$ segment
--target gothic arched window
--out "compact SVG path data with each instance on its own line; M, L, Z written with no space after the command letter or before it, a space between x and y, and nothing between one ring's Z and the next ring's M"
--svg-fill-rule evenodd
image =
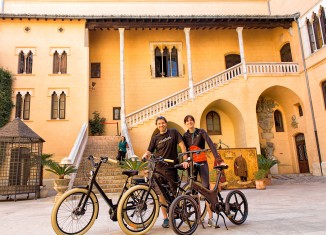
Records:
M284 132L284 128L283 124L282 115L280 111L279 110L275 110L274 112L274 116L275 128L276 132Z
M221 128L220 117L217 112L211 111L207 114L206 119L207 129L207 133L209 134L216 135L221 135Z

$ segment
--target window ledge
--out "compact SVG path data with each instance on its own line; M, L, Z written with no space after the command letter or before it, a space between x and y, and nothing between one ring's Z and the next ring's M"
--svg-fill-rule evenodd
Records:
M15 77L19 77L20 76L24 77L31 76L36 76L36 74L14 74Z
M48 76L62 76L62 77L66 76L70 76L72 74L48 74Z
M67 119L50 119L45 121L49 122L59 122L70 121Z

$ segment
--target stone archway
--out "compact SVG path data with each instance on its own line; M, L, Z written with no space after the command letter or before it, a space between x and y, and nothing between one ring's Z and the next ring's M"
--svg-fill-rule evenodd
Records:
M299 111L299 106L303 106L303 102L295 92L288 88L281 86L272 86L261 93L261 94L257 101L256 108L257 115L260 145L261 147L261 152L270 158L275 158L280 161L277 169L273 169L273 173L294 173L298 172L297 162L296 143L293 137L298 133L304 133L306 129L305 126L305 115L300 116ZM274 114L276 109L279 113L279 117L282 118L282 129L277 129L275 125L276 121Z

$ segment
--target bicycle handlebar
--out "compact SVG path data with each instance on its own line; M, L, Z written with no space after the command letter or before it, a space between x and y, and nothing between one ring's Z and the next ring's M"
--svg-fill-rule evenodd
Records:
M116 164L119 162L116 160L110 159L109 157L105 156L99 158L101 159L100 161L104 163L108 162ZM90 159L92 166L93 167L97 167L99 163L100 162L95 162L94 159L98 159L92 155L89 155L88 158L89 161Z

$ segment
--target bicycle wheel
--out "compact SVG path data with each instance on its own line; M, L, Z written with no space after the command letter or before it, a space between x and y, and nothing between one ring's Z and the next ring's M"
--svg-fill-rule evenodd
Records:
M158 197L154 191L152 190L149 191L149 187L145 185L137 185L128 189L124 194L119 202L117 212L117 216L119 225L122 231L127 234L137 234L139 235L147 233L153 226L158 216L159 210L159 206ZM147 194L149 196L146 198Z
M207 207L206 200L204 196L199 194L199 197L194 199L198 202L199 199L199 203L198 204L201 212L200 219L203 220L205 219L207 212ZM184 189L180 192L182 193L186 193L189 188L189 184L187 183L181 188Z
M173 231L177 234L184 235L188 235L192 234L196 231L198 224L199 215L198 210L198 205L197 203L192 196L186 195L181 195L176 198L172 203L169 209L169 218L173 218L174 219L169 222L173 225L172 226Z
M85 201L88 191L87 189L75 188L65 193L54 206L51 216L51 221L52 227L56 234L84 234L90 229L98 215L99 207L97 198L93 192L91 192L90 196L85 203ZM85 204L85 206L82 210L81 205Z
M234 190L229 192L226 198L225 203L225 208L226 214L227 214L230 221L234 224L239 225L245 222L246 219L248 215L248 204L247 200L245 196L241 191L237 190Z

